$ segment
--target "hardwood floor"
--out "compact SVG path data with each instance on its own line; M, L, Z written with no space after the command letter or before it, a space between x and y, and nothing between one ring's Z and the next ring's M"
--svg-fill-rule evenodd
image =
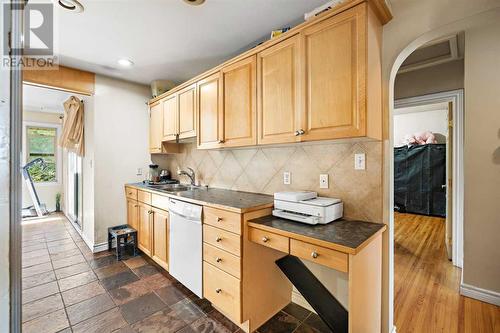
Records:
M443 218L406 214L395 213L395 298L394 302L395 322L398 333L419 332L443 332L500 333L500 307L458 295L461 275L461 269L454 266L447 258L444 241L445 225Z

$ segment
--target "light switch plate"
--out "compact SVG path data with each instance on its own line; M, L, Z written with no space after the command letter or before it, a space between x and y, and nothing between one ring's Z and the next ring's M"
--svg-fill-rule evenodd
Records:
M358 153L356 154L355 155L354 162L354 166L355 170L365 170L366 166L366 157L365 153Z
M320 174L320 188L324 189L328 189L329 187L329 175L327 174Z
M137 176L141 176L142 174L142 168L137 168L136 176L137 174Z
M292 184L291 183L291 176L290 172L286 171L284 172L283 173L283 184L288 185Z

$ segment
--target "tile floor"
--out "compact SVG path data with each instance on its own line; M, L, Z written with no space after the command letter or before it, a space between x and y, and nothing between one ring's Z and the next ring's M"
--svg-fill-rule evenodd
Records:
M196 296L167 273L144 256L138 256L119 261L109 252L92 253L70 223L62 216L52 215L47 218L23 225L22 261L23 307L23 333L80 332L90 333L121 332L177 332L181 333L204 332L236 332L240 329L211 306L209 302ZM260 328L258 333L303 333L307 332L314 333L330 332L317 315L295 304L290 304Z

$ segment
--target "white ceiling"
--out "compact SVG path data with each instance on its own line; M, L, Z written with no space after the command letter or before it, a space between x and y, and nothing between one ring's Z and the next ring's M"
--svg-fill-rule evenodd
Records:
M23 84L23 107L25 111L37 112L54 113L64 113L63 103L73 94L67 92Z
M271 30L303 21L303 14L327 2L326 0L207 0L204 5L196 7L185 4L182 0L79 0L85 7L84 13L74 13L64 10L57 5L59 52L61 64L123 79L147 84L156 79L167 79L180 83L220 63L269 36ZM123 57L131 59L135 64L132 68L126 69L118 67L117 60Z

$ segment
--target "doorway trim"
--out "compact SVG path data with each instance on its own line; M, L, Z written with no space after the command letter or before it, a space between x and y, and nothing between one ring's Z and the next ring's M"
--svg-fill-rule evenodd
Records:
M451 192L452 198L452 261L455 266L463 268L463 245L464 201L464 125L464 90L461 89L399 99L394 101L394 109L441 103L447 103L451 102L453 106L452 111L452 134L453 140L452 155L452 188ZM393 176L391 181L394 181Z

